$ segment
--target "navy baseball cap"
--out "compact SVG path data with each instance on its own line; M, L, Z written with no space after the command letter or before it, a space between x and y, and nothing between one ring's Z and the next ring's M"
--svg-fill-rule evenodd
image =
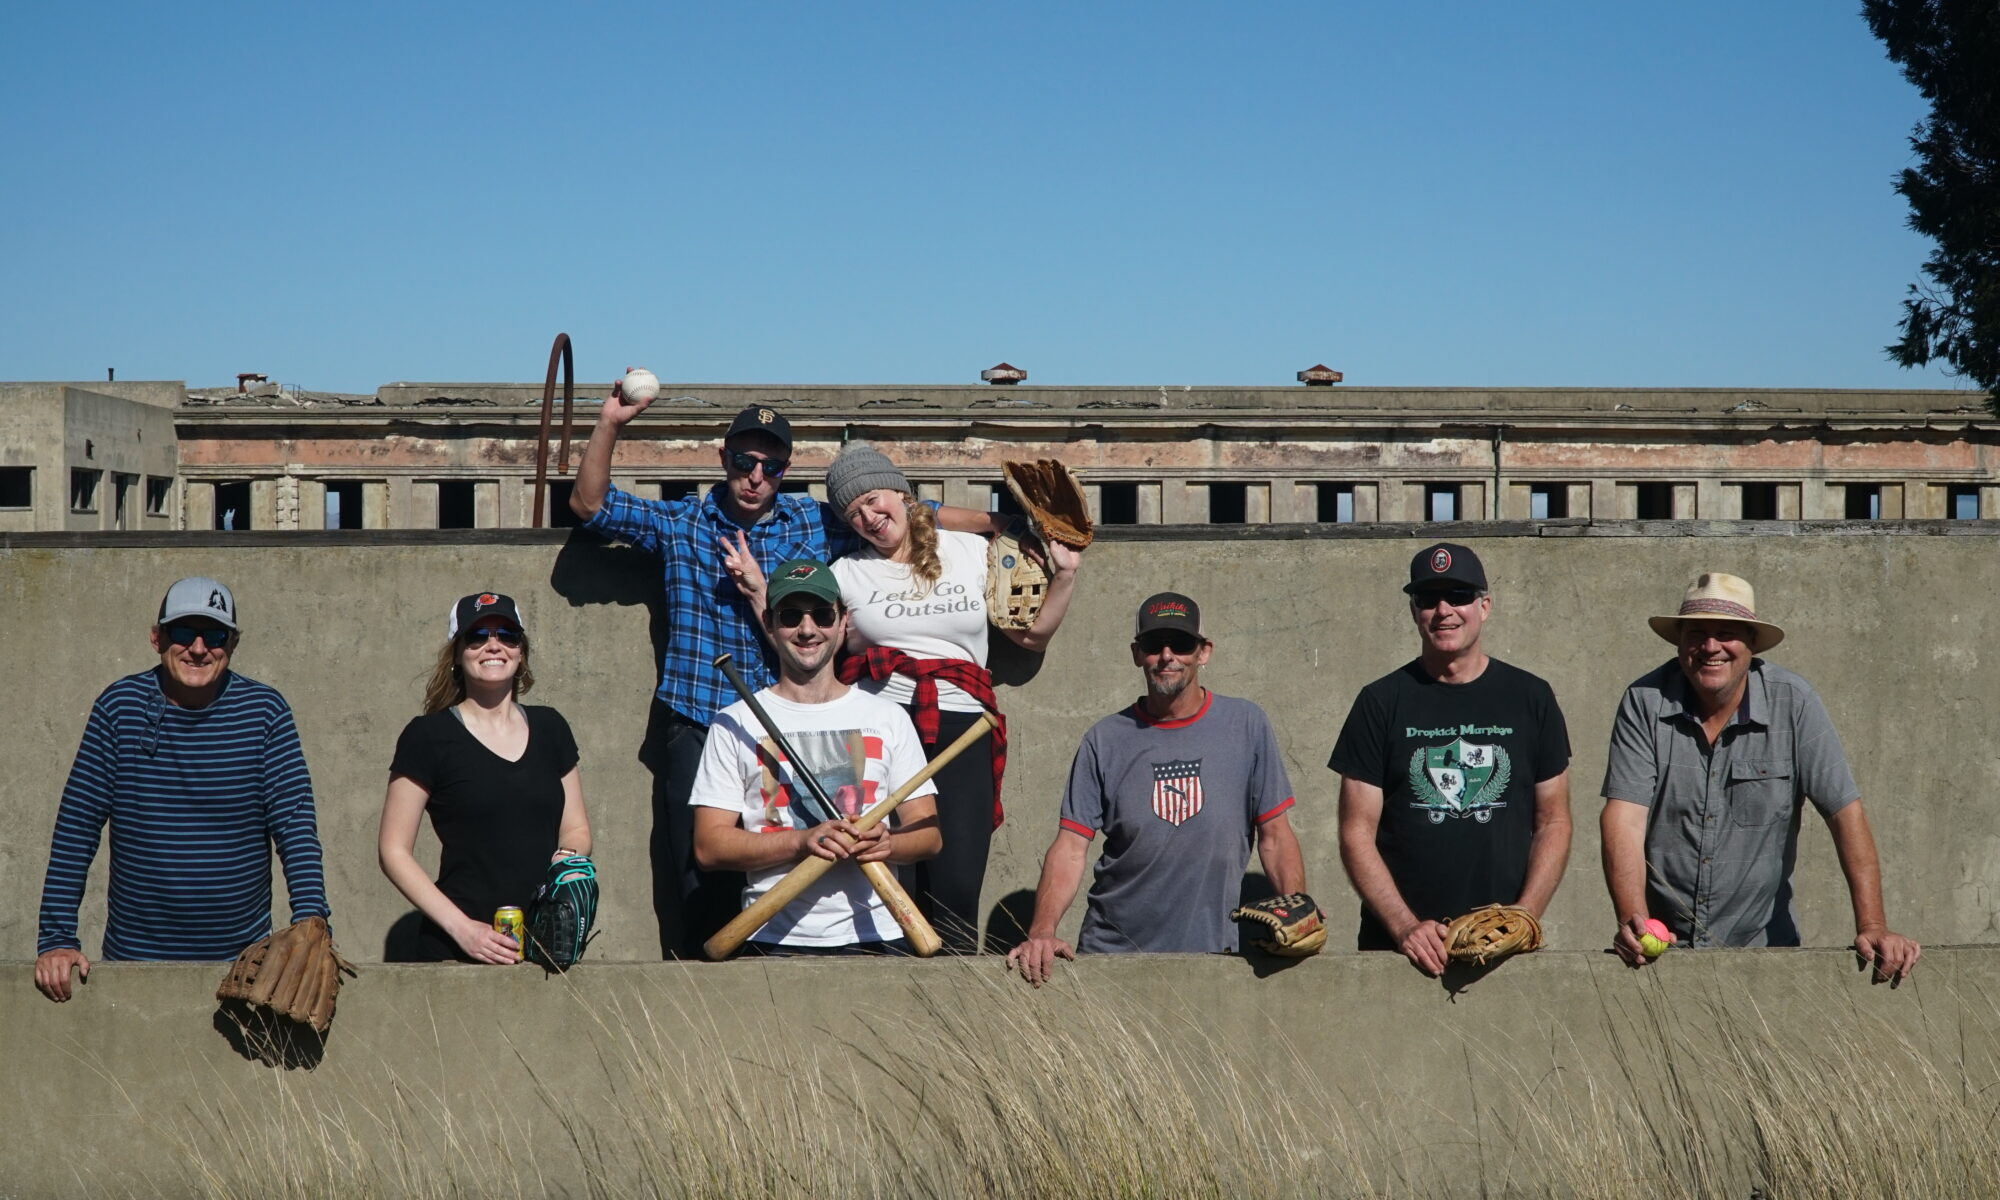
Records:
M463 597L454 604L448 621L448 637L455 638L479 620L488 616L500 616L517 629L525 631L516 603L511 597L491 592L482 592Z
M1483 567L1475 553L1466 546L1450 543L1438 543L1417 552L1410 562L1410 581L1403 589L1406 593L1460 586L1486 591L1488 586Z

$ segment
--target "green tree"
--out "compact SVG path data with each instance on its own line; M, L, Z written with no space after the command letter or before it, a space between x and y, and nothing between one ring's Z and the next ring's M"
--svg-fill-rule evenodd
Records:
M1932 107L1910 137L1918 164L1902 172L1895 186L1910 204L1909 226L1937 243L1922 269L1925 281L1910 286L1901 324L1902 339L1885 348L1890 357L1907 368L1939 361L1986 389L1995 411L2000 413L2000 0L1863 0L1863 15L1889 54Z

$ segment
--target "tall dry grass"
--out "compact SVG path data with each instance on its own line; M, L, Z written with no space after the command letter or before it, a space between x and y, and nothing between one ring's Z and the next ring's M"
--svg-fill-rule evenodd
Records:
M918 1014L886 1029L843 1015L746 1043L669 986L573 996L589 1057L550 1065L496 1043L516 1068L505 1094L466 1090L442 1049L435 1061L369 1061L355 1045L340 1046L339 1082L268 1071L253 1086L213 1071L184 1112L149 1116L179 1151L170 1176L97 1191L225 1198L550 1196L700 1198L1015 1196L1033 1198L1570 1196L1611 1200L1714 1197L2000 1197L2000 1092L1984 1066L1926 1051L1885 1025L1848 1012L1819 1030L1773 1029L1750 1001L1670 1004L1655 990L1641 1021L1540 1045L1446 1044L1474 1085L1471 1108L1428 1107L1408 1081L1377 1074L1330 1081L1292 1070L1281 1080L1246 1075L1232 1022L1149 1017L1098 987L1059 1005L995 978L968 1004L965 977L923 995Z

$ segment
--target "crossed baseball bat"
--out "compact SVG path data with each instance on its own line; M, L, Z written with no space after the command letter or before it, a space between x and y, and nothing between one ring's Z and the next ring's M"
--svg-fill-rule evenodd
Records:
M707 958L718 962L732 955L741 945L836 864L830 860L810 855L789 871L783 878L703 944ZM884 862L858 864L920 957L930 957L942 946L941 939ZM864 832L874 827L917 789L996 724L990 713L984 713L960 736L901 786L851 821L852 826ZM816 801L826 813L836 814L840 811L775 722L768 715L733 664L732 656L725 653L714 660Z

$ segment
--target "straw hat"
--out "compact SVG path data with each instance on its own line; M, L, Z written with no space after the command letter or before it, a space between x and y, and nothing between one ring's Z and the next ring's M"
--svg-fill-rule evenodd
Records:
M1750 647L1753 654L1763 653L1779 644L1785 635L1781 627L1756 617L1754 589L1747 581L1737 576L1723 573L1705 573L1696 577L1686 590L1678 614L1649 617L1648 624L1661 638L1678 645L1682 629L1688 621L1741 624L1752 628L1753 638Z

